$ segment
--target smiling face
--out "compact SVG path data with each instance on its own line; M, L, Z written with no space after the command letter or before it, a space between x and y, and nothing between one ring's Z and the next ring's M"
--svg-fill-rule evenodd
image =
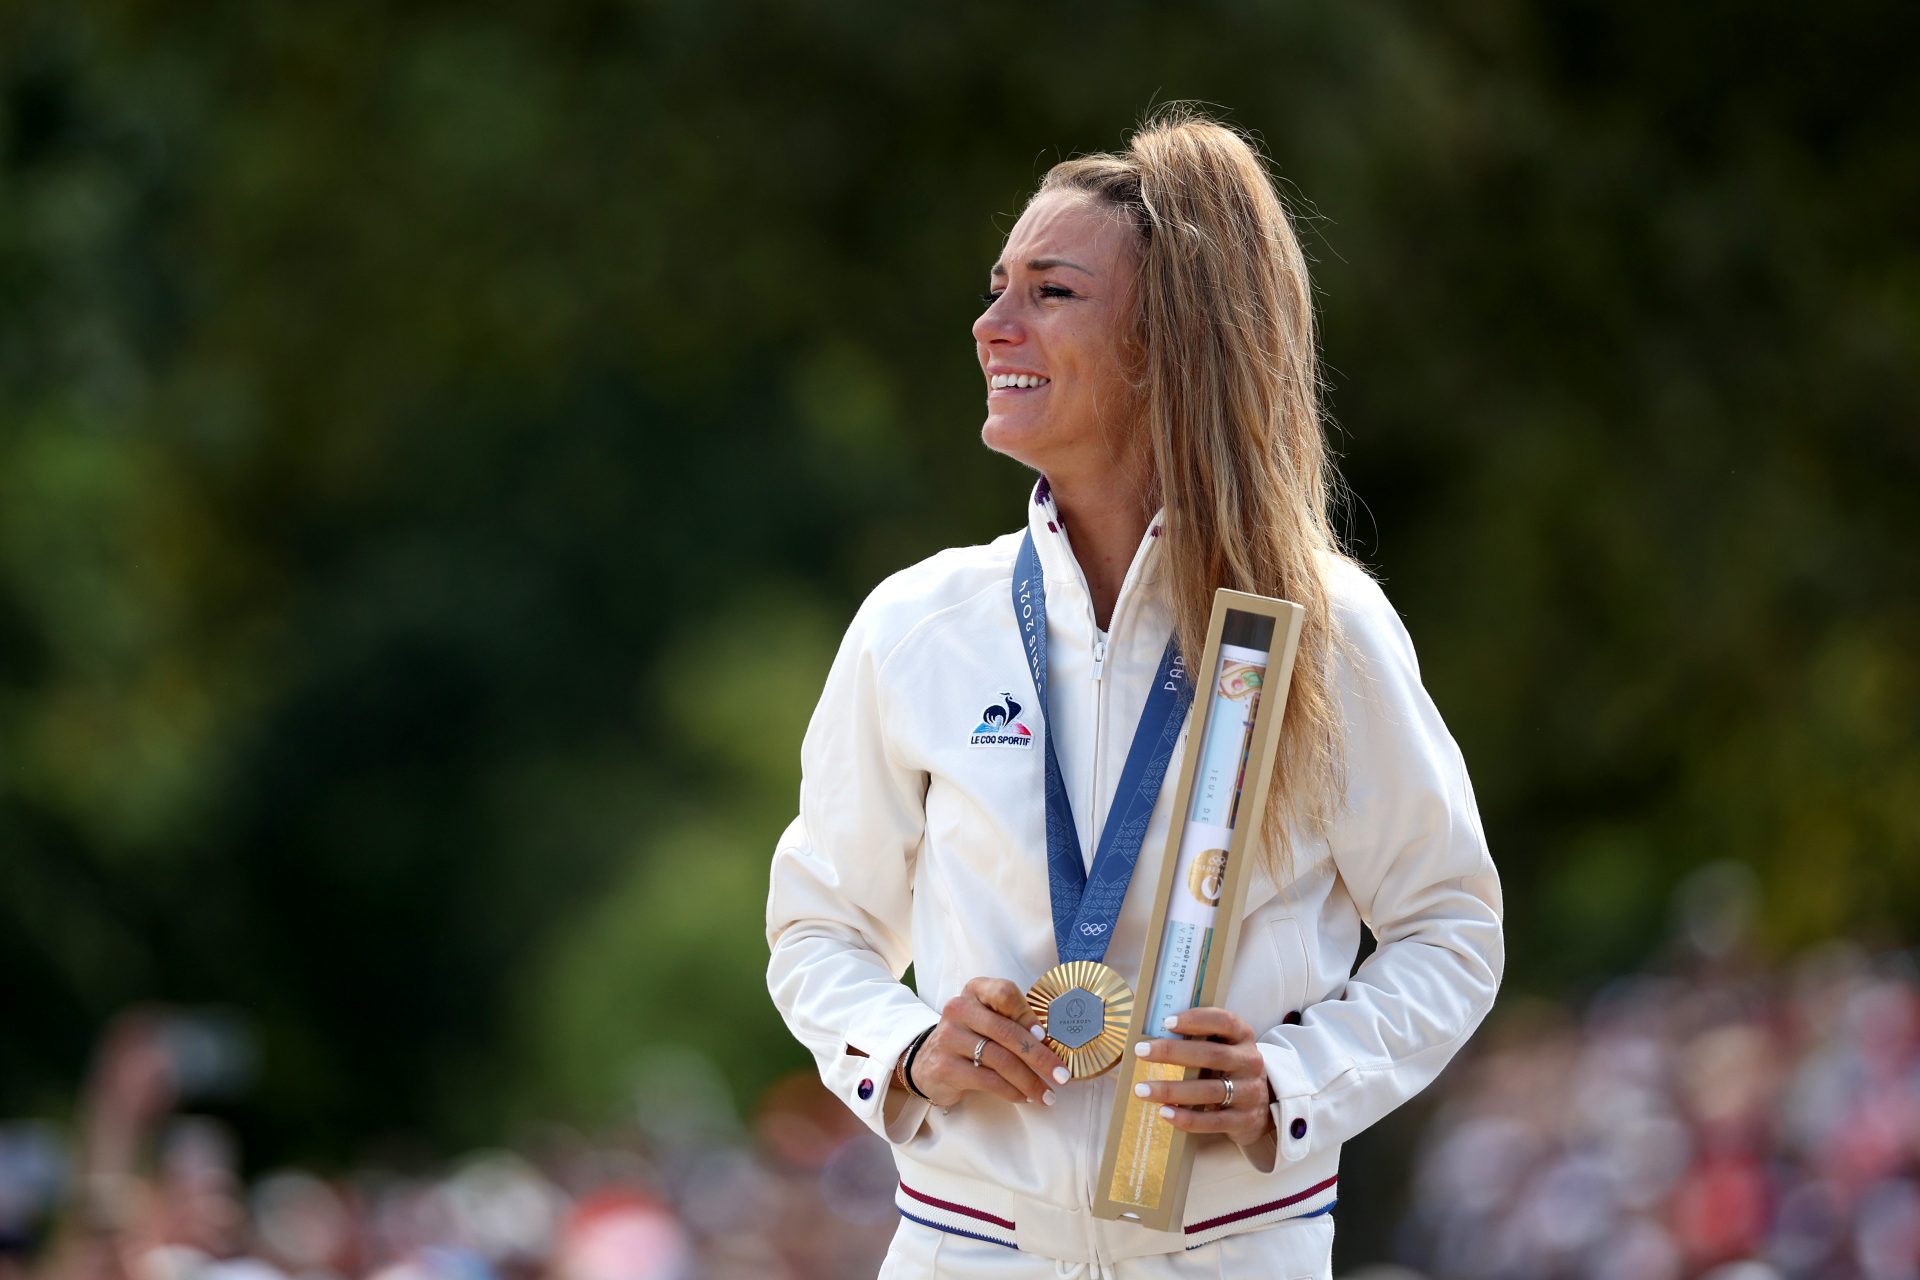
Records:
M989 305L973 325L978 358L989 388L982 438L988 446L1046 474L1056 487L1135 467L1140 446L1138 395L1130 383L1133 287L1139 264L1138 235L1121 214L1099 199L1071 191L1051 191L1034 198L1018 221L990 275Z

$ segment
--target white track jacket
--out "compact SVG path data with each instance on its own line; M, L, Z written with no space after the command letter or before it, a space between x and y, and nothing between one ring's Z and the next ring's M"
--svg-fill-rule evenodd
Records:
M1058 961L1049 908L1041 748L974 731L1012 703L1012 720L1053 736L1084 854L1089 860L1172 623L1159 591L1158 519L1137 550L1105 636L1097 631L1084 579L1043 481L1028 516L1047 580L1051 718L1042 724L1012 611L1010 581L1021 534L938 554L885 580L865 601L846 634L803 742L800 812L776 846L767 911L770 993L794 1035L813 1053L823 1082L894 1148L901 1214L928 1225L1075 1262L1109 1261L1172 1251L1333 1208L1341 1144L1428 1084L1489 1010L1503 969L1502 898L1461 756L1422 686L1408 633L1372 578L1345 561L1331 568L1332 603L1349 651L1337 658L1337 691L1346 726L1346 795L1325 839L1296 835L1286 884L1259 872L1248 886L1240 948L1223 1002L1257 1029L1272 1095L1278 1150L1248 1153L1216 1134L1200 1143L1180 1233L1096 1219L1090 1214L1117 1072L1055 1089L1057 1105L1013 1104L980 1092L941 1110L890 1086L894 1061L970 978L1003 977L1023 988ZM1161 794L1105 961L1138 986L1151 900L1172 817L1171 784ZM1379 946L1354 973L1363 921ZM1178 778L1184 737L1166 776Z

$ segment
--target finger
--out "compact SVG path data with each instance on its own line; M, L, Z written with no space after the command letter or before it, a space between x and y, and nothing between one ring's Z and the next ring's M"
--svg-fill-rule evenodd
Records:
M949 1002L949 1010L959 1013L966 1021L943 1021L922 1051L922 1059L932 1050L939 1079L955 1090L987 1089L1013 1102L1028 1101L1047 1104L1050 1091L1042 1079L1022 1064L1017 1054L968 1022L982 1022L993 1019L1014 1030L1015 1037L1033 1044L1027 1033L963 996ZM990 1087L986 1077L1004 1083L1004 1088Z
M991 1067L1031 1100L1042 1101L1049 1090L1049 1084L1038 1072L1047 1069L1042 1059L1052 1055L1026 1029L975 1002L966 1012L967 1020L964 1025L977 1036L967 1050L972 1058L972 1044L978 1044L981 1036L987 1040L987 1046L978 1054L977 1065Z
M1237 1108L1230 1110L1198 1109L1162 1106L1158 1114L1173 1127L1196 1133L1220 1133L1228 1135L1243 1144L1257 1138L1264 1125L1259 1123L1259 1113L1246 1113Z
M1035 1096L1044 1091L1050 1083L1065 1084L1071 1077L1061 1060L1036 1033L1042 1030L1038 1025L1011 1019L976 998L971 999L964 994L947 1003L949 1012L963 1025L999 1044L1019 1059L1040 1084ZM1022 996L1018 1011L1024 1019L1029 1015ZM967 987L990 983L995 980L977 979ZM1005 987L1012 989L1012 983L1002 983Z
M1010 1087L1021 1095L1021 1099L1046 1105L1053 1105L1055 1097L1048 1084L1023 1063L1018 1056L996 1042L989 1040L980 1055L980 1067L996 1072Z
M968 982L963 989L963 994L971 995L982 1005L1008 1019L1024 1022L1029 1018L1024 992L1012 982L1004 979L978 977Z
M1208 1006L1188 1010L1170 1017L1163 1029L1188 1037L1201 1038L1215 1037L1228 1042L1254 1041L1255 1036L1251 1026L1239 1015L1228 1009Z
M977 1068L968 1063L960 1065L961 1088L991 1093L1011 1103L1020 1104L1030 1100L1021 1090L998 1071L986 1065L987 1059L983 1054L983 1065ZM989 1051L994 1048L990 1044Z
M1026 1042L1015 1038L1011 1044L1003 1035L994 1037L1021 1056L1028 1066L1043 1078L1061 1084L1068 1083L1072 1077L1061 1058L1044 1044L1044 1026L1035 1021L1024 991L1013 983L1003 979L976 978L967 985L985 1008L1029 1032Z
M980 1038L957 1029L956 1034L966 1036L965 1048L956 1048L952 1039L942 1040L938 1033L929 1039L916 1063L916 1078L922 1074L919 1062L927 1062L926 1077L931 1086L927 1090L940 1105L950 1105L968 1092L987 1092L1016 1104L1027 1101L1022 1092L986 1063L986 1053L1003 1052L989 1044L983 1052L981 1066L972 1065L972 1047Z
M1135 1047L1135 1054L1144 1060L1206 1069L1238 1077L1264 1069L1253 1064L1258 1061L1258 1051L1241 1044L1225 1044L1210 1040L1170 1039L1140 1041ZM1250 1051L1253 1055L1253 1063L1247 1056Z
M1250 1078L1235 1076L1232 1106L1226 1104L1227 1095L1222 1078L1210 1077L1189 1081L1161 1081L1143 1082L1135 1086L1135 1095L1158 1103L1187 1108L1211 1108L1259 1111L1269 1105L1269 1093L1263 1075Z
M991 1068L973 1065L973 1048L982 1038L960 1023L943 1020L923 1045L915 1061L913 1075L924 1091L940 1105L950 1105L966 1092L988 1091L1016 1102L1023 1100L1018 1092Z
M1038 1027L1014 1021L981 1001L969 990L946 1001L943 1007L943 1018L957 1026L971 1031L976 1037L983 1035L1006 1046L1010 1051L1022 1056L1028 1047L1040 1044Z

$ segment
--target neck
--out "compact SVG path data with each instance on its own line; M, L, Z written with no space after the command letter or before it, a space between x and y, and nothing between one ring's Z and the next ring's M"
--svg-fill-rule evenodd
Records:
M1143 486L1113 475L1090 481L1078 479L1065 488L1049 477L1055 505L1069 530L1069 544L1086 579L1098 628L1108 630L1121 586L1154 512L1147 505Z

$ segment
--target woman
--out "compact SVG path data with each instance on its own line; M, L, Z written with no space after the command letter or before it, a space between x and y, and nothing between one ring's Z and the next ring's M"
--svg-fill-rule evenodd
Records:
M983 441L1040 472L1024 532L938 555L881 583L853 620L803 744L801 813L778 844L768 906L771 994L831 1088L894 1147L902 1222L881 1275L1328 1276L1340 1144L1426 1085L1487 1012L1502 972L1501 897L1460 756L1421 685L1409 639L1375 583L1337 550L1330 528L1309 282L1299 245L1263 165L1239 134L1188 111L1145 126L1125 151L1055 165L1009 235L973 330L988 397ZM1026 1013L1023 989L1060 958L1049 876L1049 816L1091 864L1138 721L1169 650L1200 654L1214 589L1224 586L1297 601L1306 609L1269 808L1261 819L1238 959L1221 1006L1182 1013L1169 1037L1130 1050L1207 1070L1203 1079L1150 1086L1170 1124L1201 1134L1181 1232L1097 1219L1090 1214L1116 1073L1073 1083ZM1164 791L1153 805L1140 872L1112 924L1105 962L1130 978L1139 974L1156 868L1173 815ZM1011 593L1018 572L1045 578L1044 656L1033 671ZM1350 977L1365 920L1379 947Z

